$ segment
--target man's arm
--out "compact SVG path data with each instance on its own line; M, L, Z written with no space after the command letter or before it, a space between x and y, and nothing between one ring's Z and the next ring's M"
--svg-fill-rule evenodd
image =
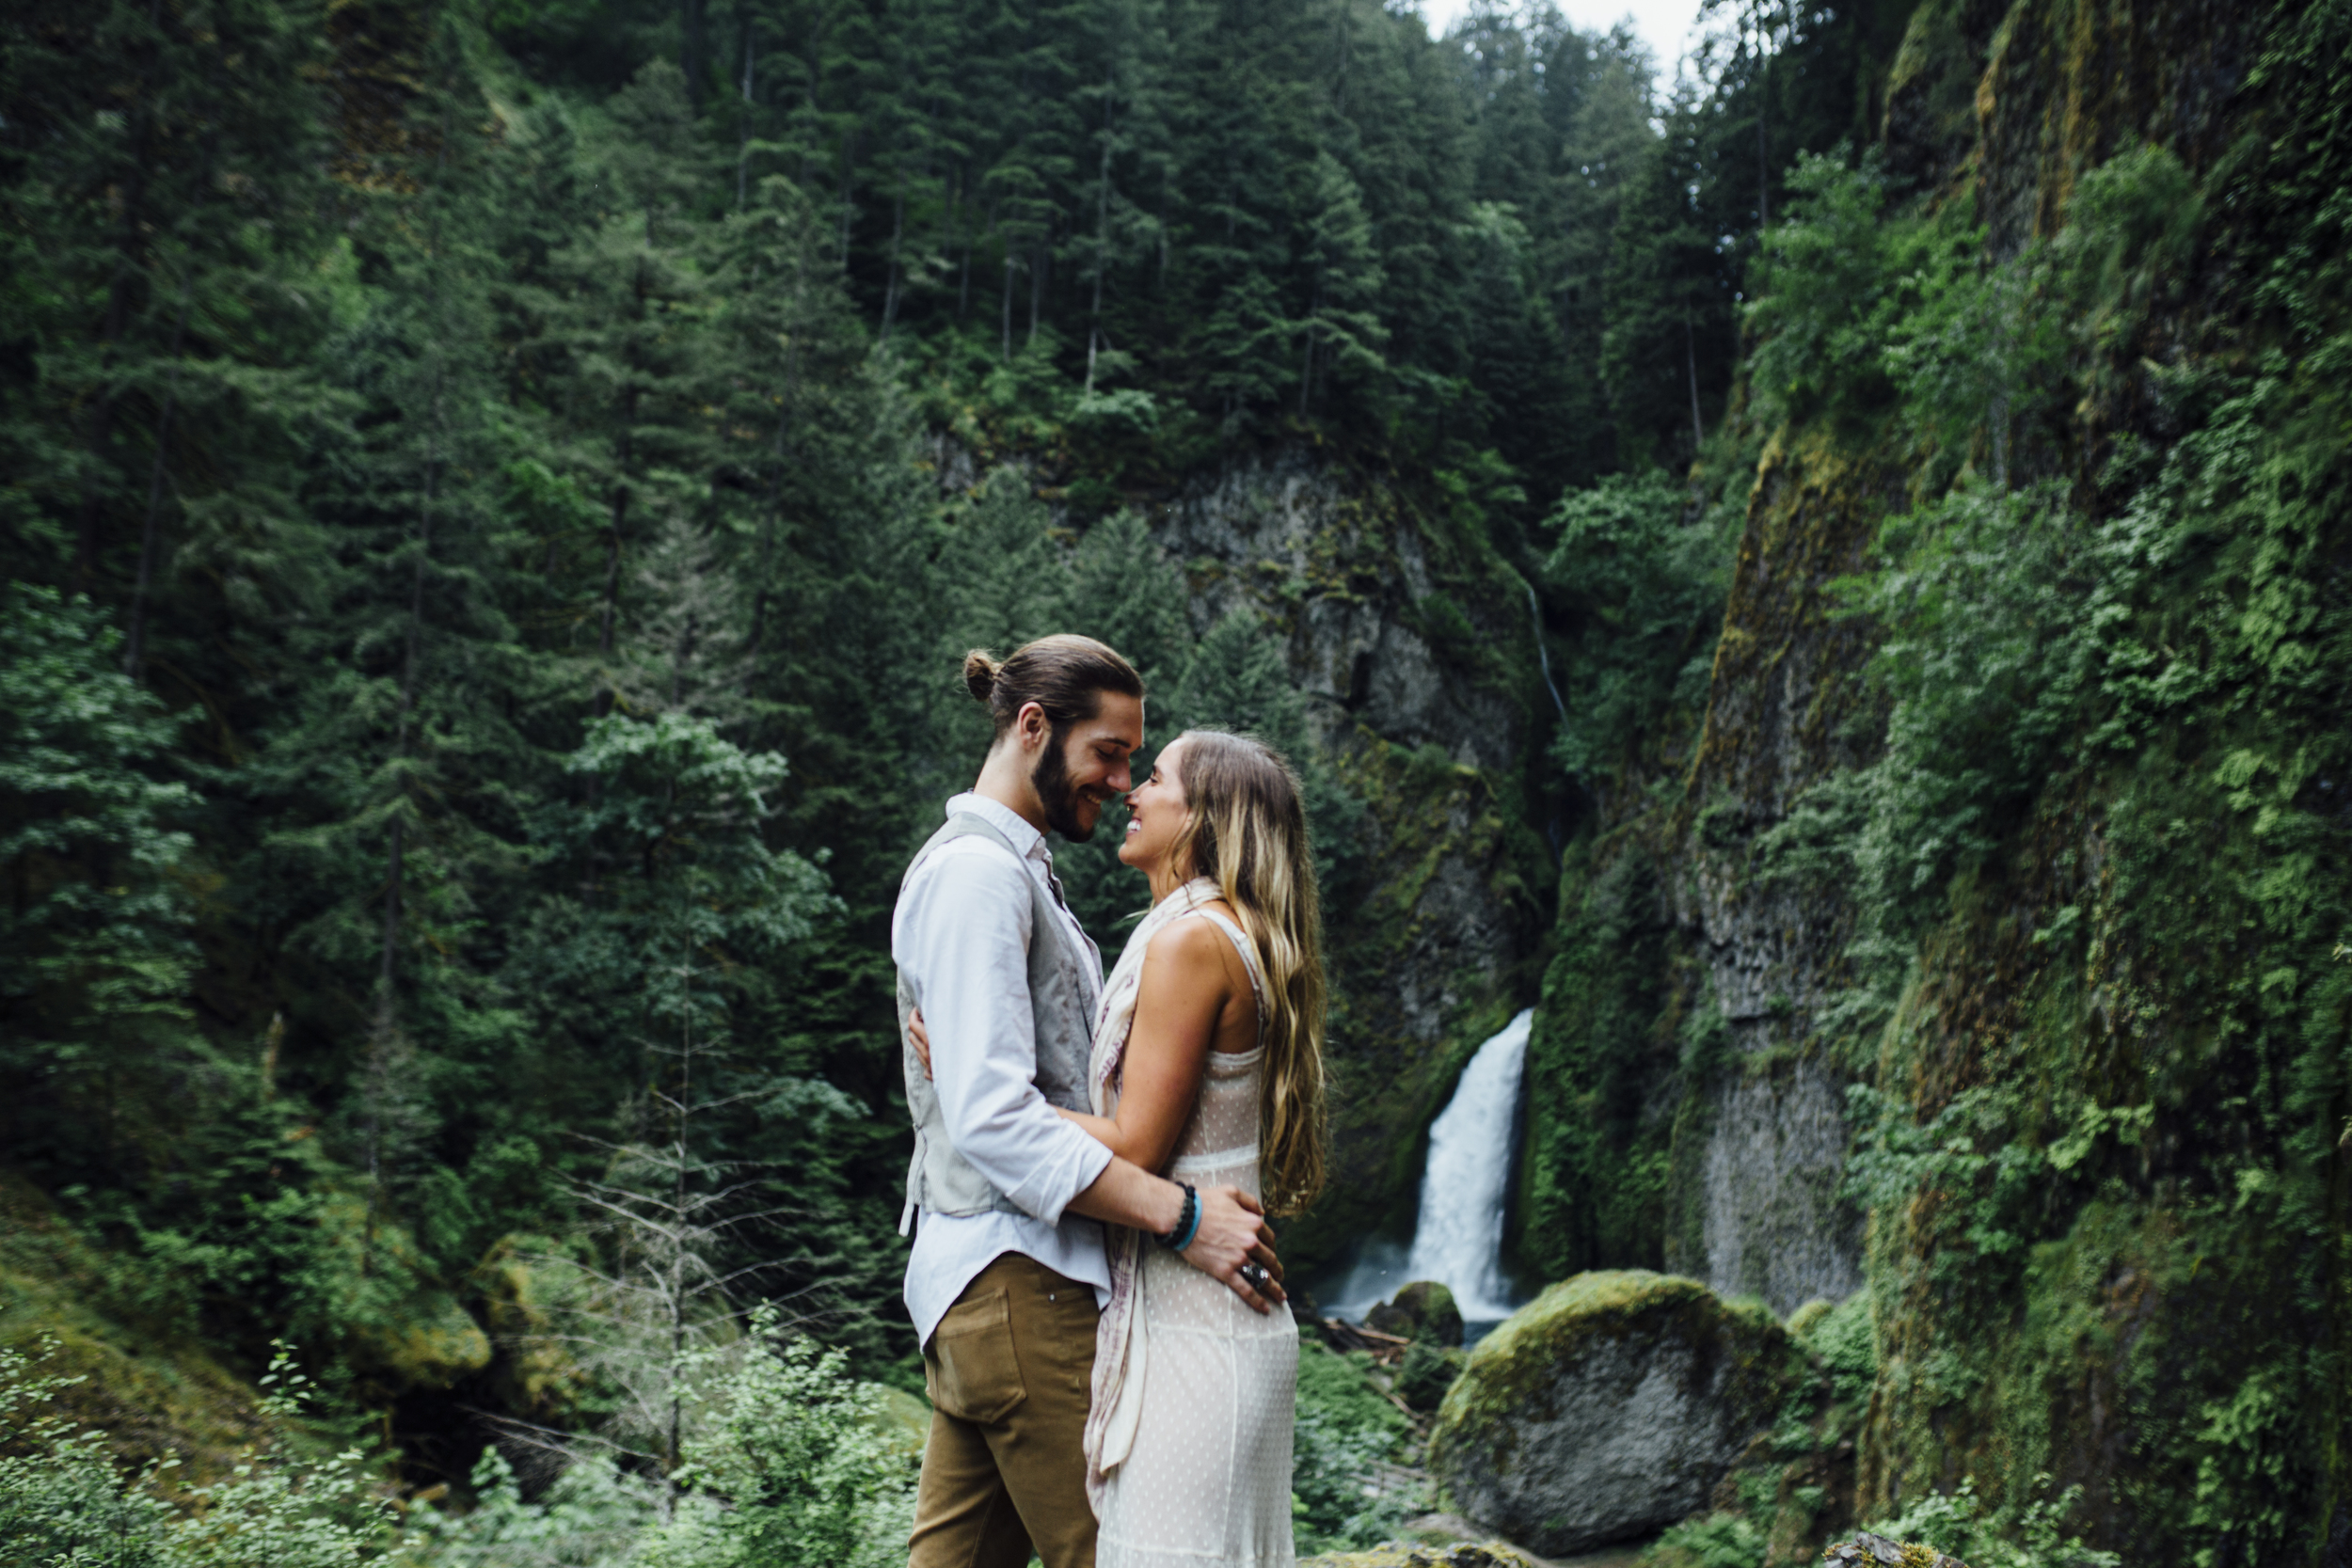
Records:
M1196 1237L1182 1255L1190 1265L1219 1280L1254 1309L1264 1313L1287 1297L1280 1281L1281 1268L1260 1204L1237 1187L1200 1188L1200 1219ZM1181 1220L1184 1197L1181 1185L1115 1157L1098 1179L1068 1204L1073 1212L1163 1236L1174 1230ZM1253 1284L1240 1270L1253 1260L1265 1270L1262 1283Z
M1005 854L969 838L943 847L909 880L897 925L897 958L913 981L931 1037L930 1067L949 1137L957 1152L1022 1211L1055 1225L1073 1197L1098 1180L1112 1158L1107 1148L1059 1116L1035 1085L1036 1053L1026 966L1030 894L1026 870Z
M1238 1189L1222 1185L1199 1194L1203 1214L1195 1241L1183 1255L1189 1263L1218 1279L1260 1311L1270 1310L1265 1302L1287 1299L1279 1284L1283 1273L1259 1203ZM1083 1215L1163 1235L1174 1229L1182 1216L1182 1186L1150 1173L1122 1158L1114 1157L1096 1181L1072 1200L1067 1208ZM930 1041L919 1008L909 1021L909 1033L928 1077L931 1075ZM1267 1272L1271 1288L1260 1292L1239 1271L1253 1259ZM1104 1120L1057 1112L1074 1126Z

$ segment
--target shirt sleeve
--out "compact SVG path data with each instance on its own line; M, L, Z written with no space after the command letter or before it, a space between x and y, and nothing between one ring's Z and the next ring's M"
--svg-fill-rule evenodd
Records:
M933 1080L951 1145L977 1172L1019 1208L1045 1223L1057 1225L1068 1203L1098 1179L1112 1158L1109 1148L1057 1114L1037 1086L1034 1020L1027 985L1027 942L1033 911L1026 869L984 843L968 840L943 846L909 880L894 921L894 956L905 974L930 1036Z

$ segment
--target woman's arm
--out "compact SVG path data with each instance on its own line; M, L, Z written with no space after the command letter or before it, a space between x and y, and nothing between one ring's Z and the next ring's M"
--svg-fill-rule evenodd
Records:
M1155 935L1146 954L1131 1034L1121 1068L1121 1092L1116 1118L1060 1111L1118 1155L1149 1171L1159 1172L1167 1166L1195 1105L1216 1027L1232 988L1223 957L1232 951L1230 942L1206 920L1181 920Z

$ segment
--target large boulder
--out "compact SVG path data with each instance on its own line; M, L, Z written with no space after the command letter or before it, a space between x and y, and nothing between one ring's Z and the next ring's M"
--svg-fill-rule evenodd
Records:
M1697 1511L1756 1430L1770 1422L1792 1382L1806 1374L1802 1353L1763 1306L1726 1301L1695 1280L1634 1271L1587 1273L1552 1287L1482 1340L1440 1407L1430 1460L1461 1512L1477 1524L1549 1557L1573 1553L1654 1532Z

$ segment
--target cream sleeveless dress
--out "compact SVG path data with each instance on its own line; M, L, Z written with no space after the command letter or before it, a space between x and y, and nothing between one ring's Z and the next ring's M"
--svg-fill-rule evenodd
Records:
M1097 1568L1287 1568L1295 1561L1291 1491L1298 1338L1288 1305L1261 1317L1218 1282L1148 1237L1114 1231L1112 1300L1099 1329L1094 1410L1088 1433L1089 1488L1099 1519ZM1117 1068L1132 1025L1133 1000L1148 939L1175 919L1202 917L1220 927L1241 954L1259 1001L1261 1044L1245 1054L1210 1052L1200 1094L1166 1175L1199 1187L1228 1185L1259 1195L1260 1079L1263 1064L1264 982L1252 945L1233 921L1195 905L1218 894L1205 879L1169 895L1136 932L1118 969L1135 971L1122 988L1119 970L1106 989L1096 1052L1098 1109L1115 1110Z

